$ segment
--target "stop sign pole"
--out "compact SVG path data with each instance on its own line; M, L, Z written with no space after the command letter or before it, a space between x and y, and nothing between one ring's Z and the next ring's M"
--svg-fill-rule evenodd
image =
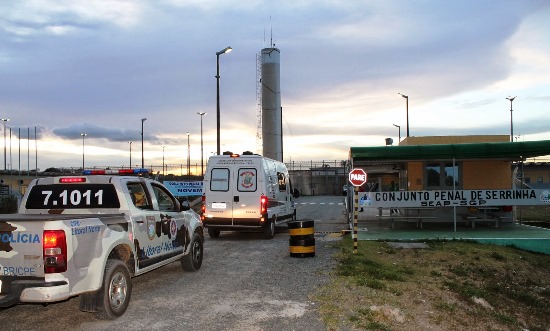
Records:
M350 171L349 176L349 182L355 187L354 192L354 211L353 230L353 234L354 254L357 254L358 242L358 200L358 196L359 188L367 182L367 174L363 169L359 168L355 168Z

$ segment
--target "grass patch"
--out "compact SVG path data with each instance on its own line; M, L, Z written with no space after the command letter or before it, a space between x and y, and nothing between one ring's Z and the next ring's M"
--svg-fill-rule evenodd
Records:
M491 252L491 257L498 261L503 261L505 260L505 256L504 256L498 252Z
M548 216L550 213L550 206L538 205L536 206L517 206L516 211L517 217L523 222L550 222Z
M467 281L462 282L458 281L444 281L444 285L452 291L460 295L465 300L472 298L486 298L487 294L484 290L475 284L471 282Z
M436 302L438 303L434 303L434 308L435 308L440 311L446 311L450 313L455 313L453 312L457 311L457 305L452 303L446 302Z
M340 277L348 277L350 281L359 286L366 286L375 289L384 290L389 288L389 283L394 282L401 282L414 273L412 269L393 263L388 263L364 254L354 254L347 249L343 247L340 259L340 264L337 272ZM394 254L393 250L389 250L385 254Z
M350 276L354 276L358 274L366 274L372 277L375 277L379 279L392 280L402 280L403 278L400 274L401 270L391 265L359 256L352 255L351 258L346 260L342 265L342 275Z
M545 330L550 323L550 256L522 251L509 247L458 241L439 241L429 242L429 249L398 249L388 246L385 242L361 241L358 246L358 253L354 255L352 238L346 237L339 243L340 249L336 257L338 261L331 283L319 289L314 298L319 301L321 315L329 330L351 329L384 330L406 329L413 330L437 329L444 325L446 330L483 329L489 330L514 329Z

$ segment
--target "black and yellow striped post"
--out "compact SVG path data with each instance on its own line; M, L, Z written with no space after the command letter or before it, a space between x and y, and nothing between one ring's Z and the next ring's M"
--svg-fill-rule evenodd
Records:
M299 220L288 223L289 232L290 238L289 236L290 256L293 257L314 257L315 255L314 220Z
M359 186L354 186L354 205L353 226L353 236L354 254L357 254L358 246L358 200Z

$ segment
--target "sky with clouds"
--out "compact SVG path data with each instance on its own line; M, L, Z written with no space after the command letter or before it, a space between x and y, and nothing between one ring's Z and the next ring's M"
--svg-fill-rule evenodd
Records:
M409 127L411 136L494 134L510 134L510 103L505 97L517 96L513 104L513 131L520 141L550 140L550 2L543 0L387 0L383 1L303 0L282 1L240 0L56 0L0 1L0 116L6 120L7 168L81 167L84 136L86 166L128 166L131 144L133 165L141 164L141 118L148 118L144 123L145 166L163 164L186 165L188 136L192 164L200 163L200 117L196 112L206 112L203 118L204 158L216 151L216 52L230 45L233 51L220 57L221 127L221 149L239 152L247 150L262 153L258 139L257 54L273 43L281 52L281 87L285 161L346 160L350 146L380 146L388 136L398 141L398 124L403 138L406 133L406 103L398 92L409 96Z

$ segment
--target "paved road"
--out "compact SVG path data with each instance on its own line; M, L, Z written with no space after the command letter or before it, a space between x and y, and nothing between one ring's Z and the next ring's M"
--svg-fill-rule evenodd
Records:
M315 231L323 233L330 232L338 232L341 230L346 228L345 219L345 196L306 196L298 198L296 202L298 219L313 219L315 222Z
M216 239L206 238L204 264L197 273L184 273L177 262L133 279L134 286L130 305L126 314L114 321L96 320L93 314L79 312L78 307L78 298L50 305L20 305L0 310L0 326L2 330L40 330L52 328L56 330L181 330L185 329L202 330L321 330L325 328L319 317L316 303L312 301L310 295L329 280L329 273L334 265L333 255L336 251L334 241L339 239L325 233L316 234L316 256L312 258L293 258L289 256L288 231L286 227L278 227L274 240L264 240L262 233L246 233L224 232ZM298 218L314 219L316 232L345 227L341 197L300 197L298 201Z

